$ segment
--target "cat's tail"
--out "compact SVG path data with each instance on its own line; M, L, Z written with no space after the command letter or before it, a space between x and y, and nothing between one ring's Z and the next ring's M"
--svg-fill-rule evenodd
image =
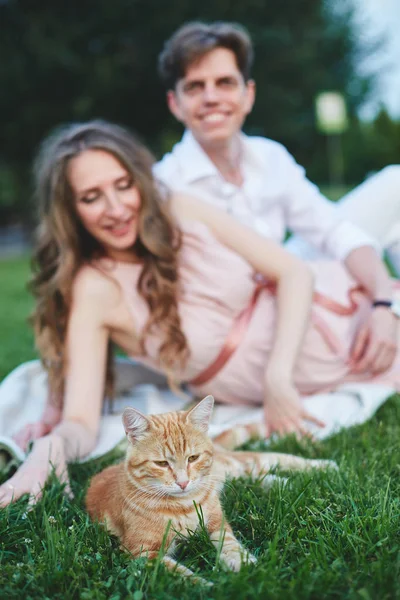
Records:
M266 438L266 430L263 423L250 423L252 424L238 425L225 431L213 438L214 444L228 450L233 450L251 440L255 439Z

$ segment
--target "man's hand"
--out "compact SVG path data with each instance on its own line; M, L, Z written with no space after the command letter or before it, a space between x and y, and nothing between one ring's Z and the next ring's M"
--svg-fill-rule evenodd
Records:
M292 383L284 378L267 376L265 390L265 399L264 403L266 432L267 437L274 432L283 435L290 433L294 433L302 435L310 435L304 425L305 420L313 423L320 427L324 427L325 424L305 410L298 393Z
M397 319L390 310L384 307L378 307L373 310L369 319L361 326L356 335L351 352L350 358L352 371L358 373L365 372L369 372L373 374L378 374L383 372L390 368L395 358L397 350Z

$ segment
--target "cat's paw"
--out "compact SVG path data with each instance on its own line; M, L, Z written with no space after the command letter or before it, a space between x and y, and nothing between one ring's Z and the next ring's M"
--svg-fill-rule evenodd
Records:
M197 585L201 585L205 587L211 587L215 584L214 583L196 575L194 575L190 577L190 581L195 584Z
M244 551L243 555L242 556L242 564L246 564L248 565L257 563L257 559L254 555L247 551Z
M220 560L224 567L231 571L237 572L240 570L242 563L242 557L241 553L237 550L228 550L230 551L221 552L220 556Z
M242 548L236 549L223 550L220 555L220 560L225 567L231 571L238 572L243 564L253 564L257 562L257 558L249 552Z
M336 462L332 460L317 459L313 459L309 461L311 469L312 468L314 468L322 470L334 470L338 472L339 468Z
M268 491L272 489L272 487L278 485L282 487L285 487L288 481L288 478L275 475L267 475L261 480L261 484L264 490Z

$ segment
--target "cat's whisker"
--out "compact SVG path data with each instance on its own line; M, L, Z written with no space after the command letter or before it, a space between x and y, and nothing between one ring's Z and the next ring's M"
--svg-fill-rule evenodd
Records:
M143 490L139 489L133 491L130 495L125 498L129 502L132 500L139 500L139 498L144 499L149 503L153 503L166 494L162 489L155 489L154 491L150 489Z
M159 499L163 494L153 492L149 493L150 492L142 490L138 490L130 493L124 500L124 505L130 505L131 501L136 501L136 503L145 501L148 508L152 507L152 506L156 507Z

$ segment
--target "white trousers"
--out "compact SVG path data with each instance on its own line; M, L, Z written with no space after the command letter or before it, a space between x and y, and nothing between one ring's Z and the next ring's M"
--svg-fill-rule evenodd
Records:
M377 240L386 254L396 273L400 276L400 165L391 165L372 176L337 202L338 209L343 217L357 225ZM314 259L320 256L319 252L299 236L294 236L287 243L288 249L305 259Z

